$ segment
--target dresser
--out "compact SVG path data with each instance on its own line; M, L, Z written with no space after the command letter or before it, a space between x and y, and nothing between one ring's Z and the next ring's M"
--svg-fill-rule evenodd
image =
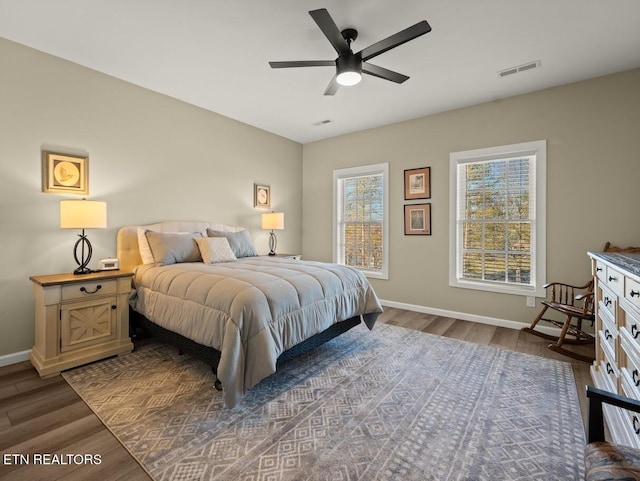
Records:
M591 368L591 376L596 387L636 399L640 399L640 254L620 253L590 253L594 282L595 304L596 358ZM640 415L605 404L604 413L614 443L640 448Z
M111 356L132 351L133 345L129 336L128 297L131 290L131 272L117 271L104 271L84 275L62 274L31 276L35 305L35 343L30 355L30 360L42 378L52 376L64 370Z

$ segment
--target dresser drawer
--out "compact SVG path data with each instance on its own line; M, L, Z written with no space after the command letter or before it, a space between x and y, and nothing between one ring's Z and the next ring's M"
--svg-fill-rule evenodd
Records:
M616 295L622 297L624 294L624 284L625 276L615 269L609 266L606 266L606 277L604 280L604 282L609 289Z
M618 384L619 372L615 364L612 360L608 360L605 353L605 357L600 363L600 368L599 368L601 376L604 381L606 386L604 388L612 392L618 392Z
M631 339L626 329L622 331L621 340L621 348L623 351L620 362L621 377L627 384L626 389L631 397L635 399L640 399L640 349L636 342Z
M621 409L624 426L626 437L624 444L637 448L640 447L640 413L636 413L632 411ZM623 380L622 385L622 395L632 398L634 398L634 390L630 388L626 380Z
M62 301L82 299L90 298L95 296L110 295L116 294L117 290L117 280L106 280L104 281L96 281L80 283L66 284L62 286L62 290L61 297Z
M593 274L598 277L599 280L604 283L606 282L606 272L607 266L601 261L596 259L595 264L595 271Z
M616 351L616 347L619 334L612 317L610 320L606 315L606 312L597 313L600 318L602 323L602 329L598 332L601 347L609 359L613 361L617 360Z
M602 312L606 311L612 318L615 318L616 311L617 297L611 290L605 287L600 288L601 293L599 303L599 310Z
M624 297L631 303L640 309L640 284L634 280L626 276L625 281Z

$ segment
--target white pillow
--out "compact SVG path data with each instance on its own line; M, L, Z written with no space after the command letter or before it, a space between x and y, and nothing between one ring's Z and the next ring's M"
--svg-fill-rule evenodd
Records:
M210 264L222 262L227 262L238 261L231 248L228 240L224 237L203 237L195 239L205 264Z

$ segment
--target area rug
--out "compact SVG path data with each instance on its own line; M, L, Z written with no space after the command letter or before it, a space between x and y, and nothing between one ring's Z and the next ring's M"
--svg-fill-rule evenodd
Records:
M417 480L582 480L584 433L571 364L455 340L379 323L373 331L358 327L284 366L249 392L245 399L232 410L224 407L220 393L213 389L214 377L207 366L163 344L153 342L137 349L133 353L67 371L63 376L155 481L224 480L234 481L283 480Z

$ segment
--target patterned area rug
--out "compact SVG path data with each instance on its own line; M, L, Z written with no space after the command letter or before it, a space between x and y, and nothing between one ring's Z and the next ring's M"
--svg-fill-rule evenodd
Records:
M129 354L65 372L63 376L154 479L178 481L195 480L403 480L583 480L583 427L571 364L468 343L378 323L372 333L362 325L286 365L251 390L242 403L231 410L224 407L220 393L212 389L214 378L208 367L155 341Z

